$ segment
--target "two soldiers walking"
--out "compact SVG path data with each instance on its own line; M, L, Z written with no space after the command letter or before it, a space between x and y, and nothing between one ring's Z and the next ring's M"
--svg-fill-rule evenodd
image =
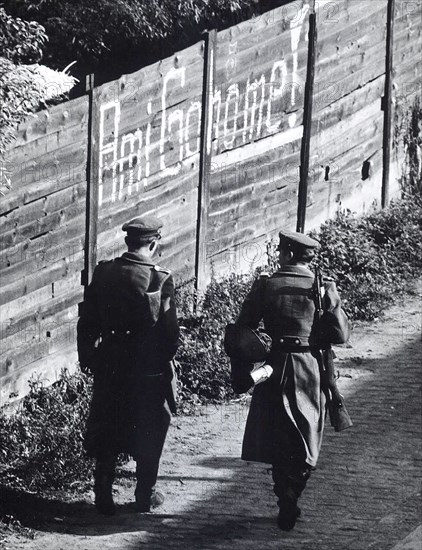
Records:
M171 386L172 376L171 361L177 350L179 334L174 297L174 283L170 273L154 264L152 259L157 247L162 225L155 217L141 217L123 225L128 251L119 258L98 264L88 289L78 327L78 350L81 367L94 373L94 391L85 440L85 447L89 455L96 459L94 493L98 512L109 515L116 512L112 497L112 486L118 453L130 453L136 461L135 507L138 512L146 512L163 502L164 496L155 489L160 458L171 416L169 407L174 408ZM293 528L300 513L297 502L317 462L322 440L326 407L325 395L321 374L321 360L317 352L315 336L315 303L313 295L314 277L308 266L319 243L301 234L280 232L279 270L270 277L258 277L244 302L236 325L256 329L262 320L272 342L269 360L274 372L266 382L255 386L245 432L242 453L243 460L263 462L272 465L274 489L279 505L278 526L287 531ZM341 309L334 282L326 285L324 309L330 314ZM337 327L346 339L346 320L344 326ZM330 316L326 326L330 334Z

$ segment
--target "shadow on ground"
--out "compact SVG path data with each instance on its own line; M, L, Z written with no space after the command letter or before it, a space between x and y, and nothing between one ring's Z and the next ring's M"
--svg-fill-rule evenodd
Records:
M405 343L398 353L383 359L364 359L362 367L371 374L355 384L348 398L348 407L354 422L354 428L338 434L328 426L318 469L313 475L301 501L303 516L292 533L281 533L275 526L276 509L269 469L262 465L248 464L229 456L193 456L194 469L190 478L188 468L181 481L180 474L162 476L161 482L173 496L162 513L136 514L128 504L120 505L116 516L108 519L98 515L90 502L84 501L67 503L46 500L36 496L6 492L2 494L3 511L18 518L23 525L43 531L96 537L121 533L130 534L122 548L139 548L145 544L150 549L171 548L214 550L219 548L246 549L279 549L283 540L283 550L345 550L386 550L402 539L420 523L421 505L419 480L422 457L420 434L421 401L421 343L416 338ZM178 513L166 513L176 509Z

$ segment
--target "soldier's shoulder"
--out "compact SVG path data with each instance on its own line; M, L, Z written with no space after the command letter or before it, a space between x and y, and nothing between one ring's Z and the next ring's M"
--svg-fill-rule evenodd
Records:
M153 267L154 270L158 272L163 273L170 275L172 271L159 265L155 264Z
M107 269L107 265L108 266L112 264L114 260L112 259L110 260L100 260L97 264L95 271L100 272L101 272L105 269Z

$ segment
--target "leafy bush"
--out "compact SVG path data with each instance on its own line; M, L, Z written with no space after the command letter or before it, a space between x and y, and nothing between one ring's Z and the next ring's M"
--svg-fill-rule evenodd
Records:
M44 91L40 90L29 67L20 65L24 63L35 63L42 57L42 49L47 41L47 37L42 26L34 22L28 22L8 16L4 9L0 7L0 102L1 106L0 115L0 158L5 152L7 144L12 141L16 126L38 107L44 96Z
M177 356L180 366L178 374L182 401L192 399L192 395L197 395L196 399L208 399L221 401L233 395L230 385L230 372L229 361L223 349L224 330L227 323L234 321L252 282L252 275L240 275L232 274L219 281L213 279L202 297L197 304L197 313L193 312L181 320L181 345L178 351Z
M0 414L0 479L2 484L18 489L22 488L32 490L60 489L76 483L81 487L89 480L93 461L86 458L82 445L84 431L91 394L91 380L81 372L70 376L67 371L63 371L58 382L49 387L44 387L39 381L33 380L30 384L30 393L25 397L16 413L12 415Z
M411 197L414 196L420 197L422 194L422 109L419 96L416 96L413 105L407 105L404 109L401 105L396 108L396 117L401 117L396 121L395 130L395 147L401 149L402 144L405 152L405 160L401 183L403 193Z
M323 273L332 277L336 282L339 291L342 297L343 307L352 319L373 319L393 300L393 282L384 255L380 252L381 248L370 235L368 231L368 226L364 217L358 217L349 211L336 214L336 218L325 222L318 231L312 234L321 242L316 261Z

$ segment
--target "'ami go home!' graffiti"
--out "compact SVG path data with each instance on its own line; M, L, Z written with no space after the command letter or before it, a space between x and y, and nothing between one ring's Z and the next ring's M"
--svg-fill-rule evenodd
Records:
M162 77L161 97L154 99L145 98L142 105L136 106L133 117L143 108L147 116L140 125L130 132L122 132L122 119L125 114L126 124L128 116L124 111L125 106L118 100L108 102L99 106L99 156L98 161L99 205L105 200L113 202L120 200L125 196L140 192L149 186L152 179L174 177L182 171L185 161L193 159L200 151L201 101L197 99L187 99L176 105L169 104L168 93L177 86L182 91L186 86L186 98L190 97L187 86L191 78L202 78L202 75L189 75L189 66L171 67ZM280 52L280 58L274 60L271 69L255 78L218 85L214 82L209 82L210 96L210 130L207 139L208 153L219 153L251 142L261 137L298 127L294 137L301 136L295 111L302 106L303 84L299 77L298 49L300 40L306 30L304 23L310 6L305 4L289 24L291 52ZM232 68L236 73L237 41L231 41L224 61L228 77ZM249 68L243 67L243 73L254 72L261 62L258 57ZM211 58L211 64L217 63L215 59Z

